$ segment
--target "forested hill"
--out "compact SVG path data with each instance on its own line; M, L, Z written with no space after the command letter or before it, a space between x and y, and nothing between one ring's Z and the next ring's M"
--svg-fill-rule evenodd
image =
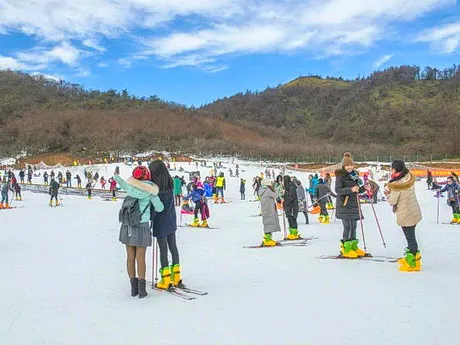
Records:
M341 147L355 147L361 154L381 152L391 150L399 154L413 154L440 153L452 155L460 155L460 66L455 66L442 70L428 67L423 70L415 66L403 66L374 73L368 77L350 81L335 78L301 77L283 85L260 92L251 92L241 93L217 101L203 107L212 116L218 115L233 122L244 120L252 123L251 128L265 130L269 127L288 132L299 138L313 138L320 143L325 142ZM316 152L321 149L315 146Z
M335 78L301 77L283 85L260 92L246 92L222 99L197 109L190 109L180 105L164 101L155 96L141 98L130 95L127 90L89 91L78 85L13 71L0 71L0 155L11 155L25 150L30 153L45 152L57 152L88 153L123 149L131 151L152 149L197 154L238 154L250 158L295 159L304 160L308 157L329 156L340 157L344 151L351 151L355 155L394 155L437 154L460 155L460 68L454 67L444 70L403 66L374 73L370 77L349 81Z

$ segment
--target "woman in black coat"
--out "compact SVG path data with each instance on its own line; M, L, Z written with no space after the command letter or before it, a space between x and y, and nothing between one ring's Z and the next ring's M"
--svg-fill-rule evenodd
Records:
M151 180L158 186L160 191L158 195L164 206L164 211L156 214L151 206L152 233L157 239L160 252L160 262L161 266L160 271L162 278L160 282L156 284L156 288L167 289L172 285L178 286L182 284L179 260L179 255L177 247L175 234L177 229L176 215L173 192L173 181L165 164L160 160L156 160L149 164L149 168L151 175ZM171 253L172 259L172 267L169 266L168 253L168 248Z
M295 183L291 179L289 175L285 175L283 179L284 187L284 209L289 225L289 234L286 239L292 240L299 239L300 237L298 230L297 218L299 210L298 200L297 193L297 187Z
M343 226L343 234L341 244L341 253L344 257L351 258L355 258L365 255L364 251L358 248L358 241L356 237L357 220L363 219L361 209L360 211L359 197L358 193L364 192L365 188L362 181L359 177L359 173L354 168L354 163L351 157L350 153L345 153L342 162L342 168L335 172L336 177L335 190L337 195L336 208L336 217L342 220Z

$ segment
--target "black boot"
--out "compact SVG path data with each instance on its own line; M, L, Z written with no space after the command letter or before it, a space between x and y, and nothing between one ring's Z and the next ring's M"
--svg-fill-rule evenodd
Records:
M144 279L139 279L138 282L138 288L139 298L143 298L147 296L148 295L146 291L146 280Z
M138 278L130 278L131 286L131 296L134 297L138 295Z
M309 220L308 213L306 212L304 212L304 214L306 221L307 226L309 224Z

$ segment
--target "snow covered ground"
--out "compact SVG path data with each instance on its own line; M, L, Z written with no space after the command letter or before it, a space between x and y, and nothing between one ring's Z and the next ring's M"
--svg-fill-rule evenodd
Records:
M210 295L199 297L193 301L185 301L164 293L149 290L149 296L142 300L130 297L129 282L125 269L125 249L118 241L118 212L121 202L105 202L98 198L91 200L82 197L64 196L64 207L48 208L48 196L24 192L24 202L12 202L25 207L0 212L0 270L0 344L10 345L151 344L269 345L274 344L306 345L319 344L349 345L363 344L446 345L459 344L460 300L459 256L460 226L436 224L436 200L423 182L417 182L418 195L425 216L417 231L424 269L418 273L400 273L395 263L364 261L322 260L317 256L337 254L342 229L339 220L327 225L319 224L316 217L311 216L311 225L303 225L303 215L299 215L300 231L304 236L319 236L304 247L290 247L247 249L242 246L260 243L262 236L261 218L250 216L258 214L258 203L250 202L252 177L261 172L260 168L252 166L240 174L247 179L247 201L239 201L239 179L227 177L227 199L233 203L212 206L210 224L220 230L180 228L177 233L184 281L191 287L208 291ZM384 202L376 205L388 248L383 248L370 205L363 205L365 233L368 251L376 255L400 256L405 246L404 236L395 223L390 207ZM441 221L450 221L450 210L441 199ZM122 173L127 176L131 170L124 166ZM306 184L306 173L297 176ZM152 262L148 262L149 278ZM210 169L202 169L204 176Z

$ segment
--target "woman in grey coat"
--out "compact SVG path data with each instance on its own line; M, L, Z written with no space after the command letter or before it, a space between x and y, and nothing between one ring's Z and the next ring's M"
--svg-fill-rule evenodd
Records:
M305 217L306 223L307 224L309 224L308 210L305 190L302 184L301 185L301 181L296 179L295 182L297 186L297 193L299 208L299 212L303 213Z
M272 232L281 232L278 215L276 208L276 203L277 195L274 191L270 180L265 179L261 182L261 186L259 190L259 194L261 206L262 220L264 227L264 233L265 233L262 245L267 246L274 246L278 243L272 239Z

